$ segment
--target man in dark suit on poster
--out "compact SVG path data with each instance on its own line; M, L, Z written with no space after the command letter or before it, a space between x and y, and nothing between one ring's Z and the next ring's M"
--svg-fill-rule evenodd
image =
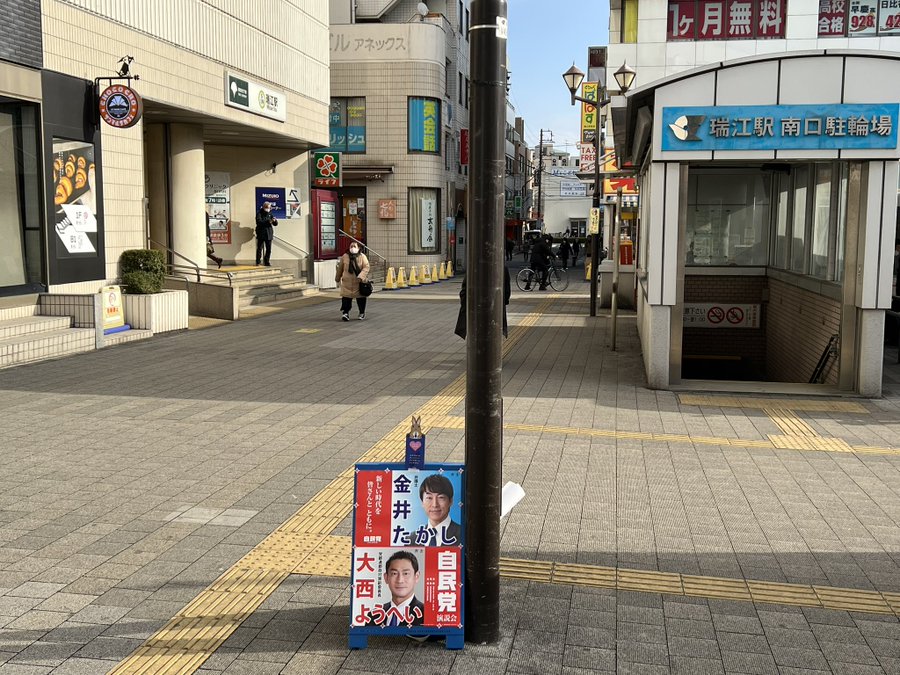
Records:
M371 613L367 625L387 627L404 626L421 626L424 622L424 604L415 597L415 588L420 578L419 561L413 553L401 550L394 553L386 562L384 580L391 593L391 601L379 605Z
M428 521L428 531L430 535L426 545L431 546L457 546L461 544L461 526L450 518L450 511L453 501L454 492L451 480L440 474L433 474L425 479L420 486L419 493Z

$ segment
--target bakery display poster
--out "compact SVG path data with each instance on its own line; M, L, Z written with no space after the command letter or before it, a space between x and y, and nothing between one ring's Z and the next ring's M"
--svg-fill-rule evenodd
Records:
M57 237L57 257L93 256L97 255L98 230L97 215L97 186L94 156L94 146L90 143L54 138L52 174L54 189L55 230Z

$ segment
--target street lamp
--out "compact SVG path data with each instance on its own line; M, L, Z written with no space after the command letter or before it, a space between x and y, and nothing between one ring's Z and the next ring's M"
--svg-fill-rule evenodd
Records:
M593 208L599 209L601 205L600 184L600 161L602 153L601 140L600 108L608 104L611 99L604 90L602 100L594 101L575 95L585 76L584 74L574 63L562 76L571 95L571 105L580 102L592 105L596 108L594 142L595 154L593 201ZM590 296L590 316L596 317L598 264L599 252L599 234L591 234L591 258L592 262ZM624 63L614 74L620 93L624 94L630 87L634 80L636 73L634 69Z

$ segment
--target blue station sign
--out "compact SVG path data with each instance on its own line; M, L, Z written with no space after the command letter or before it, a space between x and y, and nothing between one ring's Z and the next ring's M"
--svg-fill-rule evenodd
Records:
M662 111L662 150L668 152L682 152L706 150L816 150L851 149L897 149L898 103L884 104L843 104L665 107Z

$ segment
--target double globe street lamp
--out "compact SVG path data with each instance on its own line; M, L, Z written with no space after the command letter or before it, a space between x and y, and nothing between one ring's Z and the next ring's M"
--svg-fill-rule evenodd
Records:
M596 101L577 96L576 92L583 82L585 75L574 63L562 76L571 95L571 105L581 102L595 107L595 131L593 140L595 151L593 199L592 204L594 208L599 209L601 205L600 163L602 150L601 135L600 109L611 101L604 87L602 100ZM591 233L591 261L590 316L596 316L597 304L597 290L599 247L599 233ZM636 76L636 71L625 63L613 74L621 94L625 94L631 86Z

